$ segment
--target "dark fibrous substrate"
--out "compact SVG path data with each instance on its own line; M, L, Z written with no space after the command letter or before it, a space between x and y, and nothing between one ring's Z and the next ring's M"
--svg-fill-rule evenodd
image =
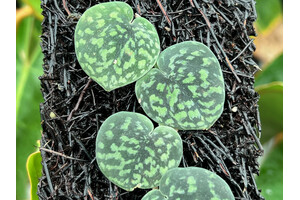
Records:
M217 173L228 183L237 199L251 199L258 200L263 199L255 183L254 175L259 173L257 158L262 155L263 150L259 140L261 129L257 102L259 98L258 94L254 91L254 75L258 68L253 59L254 44L252 39L256 34L252 23L257 19L254 0L161 0L128 0L134 11L154 24L159 34L162 50L174 44L184 41L196 40L204 43L212 50L219 60L225 80L226 96L223 114L211 129L203 131L178 131L183 140L184 154L180 167L195 166L205 168ZM134 83L111 92L105 91L85 74L78 64L74 49L74 31L79 16L89 7L105 1L91 0L87 1L81 0L42 0L42 5L44 19L42 25L41 45L44 56L44 74L40 77L42 94L44 99L40 106L42 127L41 146L43 174L38 186L38 195L40 199L88 199L95 200L99 199L140 200L148 190L137 189L132 192L127 192L114 185L102 175L95 160L95 142L97 131L105 119L114 113L121 111L128 111L144 113L137 100L134 91Z

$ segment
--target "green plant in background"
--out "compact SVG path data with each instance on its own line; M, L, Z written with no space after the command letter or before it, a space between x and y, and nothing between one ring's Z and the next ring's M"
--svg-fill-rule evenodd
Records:
M40 21L44 20L43 19L41 6L40 7L41 1L39 0L22 0L22 2L25 2L23 3L31 7L32 8L33 14L37 20L38 19Z
M158 67L150 70L144 77L137 81L135 91L138 99L147 115L160 124L167 125L180 130L197 130L210 128L220 116L222 114L225 97L224 81L221 69L218 60L208 47L199 42L191 41L187 41L169 47L162 52L159 56L157 64Z
M154 26L149 21L142 17L138 17L133 21L133 10L129 5L123 2L110 2L99 4L87 9L81 17L76 27L75 34L75 49L78 60L83 70L94 80L107 91L109 91L130 84L143 76L152 68L156 61L160 50L160 44L158 35Z
M160 181L159 190L155 189L147 193L141 200L165 200L169 199L171 200L175 199L186 200L201 200L205 199L218 200L234 200L234 197L228 184L220 177L214 173L208 170L202 168L196 167L189 167L185 168L175 168L171 169L166 173L164 175Z
M40 3L39 1L27 1L33 4L27 4L26 1L20 1L19 4L21 8L17 10L16 52L16 129L16 147L17 145L16 154L16 199L21 200L30 198L28 190L29 186L29 182L26 171L26 159L36 148L36 142L41 136L41 129L40 120L39 105L42 100L42 96L40 90L40 83L38 76L42 75L42 59L43 57L40 46L41 25L41 14L37 18L37 13L41 13Z
M162 176L167 170L178 166L181 160L183 152L183 148L181 139L177 131L172 128L164 126L159 126L154 129L152 122L145 116L141 114L128 112L119 112L105 119L98 133L96 141L96 158L100 169L105 176L111 181L120 187L128 191L132 191L136 188L148 189L157 186Z
M261 122L263 130L263 134L261 140L262 144L267 142L279 133L283 132L283 83L279 81L276 81L265 84L256 87L256 91L260 94L259 106Z
M256 180L256 184L261 188L262 188L262 194L265 198L267 200L282 200L283 198L283 173L282 175L283 167L283 144L282 139L278 138L275 142L275 143L270 151L266 157L265 160L260 168L260 174L257 178Z
M258 73L255 78L255 90L260 94L260 99L258 103L259 107L262 130L261 141L264 147L265 152L263 157L260 160L260 175L256 177L258 188L262 189L262 195L268 200L283 200L283 147L282 143L283 121L283 64L282 43L274 44L278 41L280 42L278 34L278 28L282 22L282 0L257 0L256 6L258 17L256 25L258 32L258 39L269 41L260 45L258 42L257 48L265 48L265 51L260 51L260 55L257 57L270 56L269 49L279 48L278 49L279 54L274 54L272 58L268 63L262 63L262 72ZM266 45L270 45L270 47L266 47ZM272 40L272 37L277 39Z
M38 151L29 155L28 160L27 158L26 168L27 170L30 183L30 200L37 200L39 199L37 195L37 188L39 180L39 179L42 175L42 166L41 164L42 160L41 153Z
M260 32L263 32L268 31L268 30L272 25L278 18L282 18L282 0L257 0L256 3L256 9L258 16L256 23L257 27Z
M260 160L261 166L260 171L261 169L260 175L256 178L258 187L262 189L262 194L266 199L279 200L283 200L283 151L282 141L283 121L283 83L279 81L268 83L256 87L256 91L260 94L259 107L262 126L262 135L261 140L263 144L265 150L264 155ZM263 76L267 79L268 74L265 73Z
M255 78L255 86L257 87L261 85L268 84L272 82L283 82L283 54L281 53L280 55L273 60L270 64L266 65L260 73L259 72Z

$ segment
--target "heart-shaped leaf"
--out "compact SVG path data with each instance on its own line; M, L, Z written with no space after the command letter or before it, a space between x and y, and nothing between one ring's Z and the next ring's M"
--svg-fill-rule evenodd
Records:
M162 176L167 170L178 166L180 162L183 152L182 141L177 131L172 128L164 126L160 126L154 129L152 122L145 116L141 114L128 112L119 112L107 118L101 126L96 139L96 158L101 171L109 180L125 190L130 191L137 187L143 189L152 188L158 185Z
M159 190L153 190L146 194L141 200L153 200L151 199L164 200L168 199L171 200L175 199L186 200L213 200L211 199L220 200L234 200L234 197L228 184L220 177L214 173L210 171L203 168L193 167L186 168L175 168L171 169L166 173L164 175L160 181Z
M223 107L225 99L225 92L223 75L218 61L209 48L201 43L192 41L188 41L177 44L170 47L163 51L160 55L157 62L158 68L154 68L142 78L137 81L135 89L137 97L147 115L160 124L167 125L177 129L186 130L198 130L210 128L219 117L223 111Z
M149 71L153 66L157 60L160 49L160 44L158 35L154 26L143 17L137 17L133 22L133 10L129 5L123 2L110 2L98 4L85 11L78 22L75 32L75 53L82 68L87 74L107 91L109 91L124 86L137 80Z
M167 200L167 196L166 198L158 189L154 189L150 191L141 199L144 200Z

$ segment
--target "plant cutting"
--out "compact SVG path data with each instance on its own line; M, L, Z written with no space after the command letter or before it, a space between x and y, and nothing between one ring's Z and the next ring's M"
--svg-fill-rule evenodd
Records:
M79 62L83 70L106 91L110 91L133 82L145 75L154 65L160 51L160 44L158 35L154 26L149 21L142 17L137 17L133 20L133 10L127 3L115 1L115 2L101 3L90 8L85 11L78 22L76 27L74 40L75 42L75 51Z
M198 130L210 128L220 116L222 114L225 98L225 94L224 81L221 69L218 60L208 47L199 42L191 41L187 41L169 47L162 52L159 56L156 68L151 69L144 77L137 81L135 88L136 95L146 114L160 124L170 126L176 129L183 130Z
M128 191L132 191L136 188L148 189L158 186L159 181L164 173L171 168L178 167L182 157L183 151L182 141L177 131L172 128L164 126L159 126L154 129L152 122L145 116L139 113L123 112L119 112L107 118L101 126L96 139L96 159L100 169L105 176L112 182L124 189Z
M171 200L175 199L186 200L233 200L235 199L228 184L220 177L214 173L210 171L203 168L195 167L189 167L185 168L175 168L171 169L166 173L164 175L160 181L159 190L155 189L147 193L141 200Z

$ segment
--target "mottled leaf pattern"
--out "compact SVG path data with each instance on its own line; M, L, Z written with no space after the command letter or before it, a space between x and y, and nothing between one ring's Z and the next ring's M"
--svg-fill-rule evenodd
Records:
M106 119L99 130L96 141L96 159L102 173L111 181L120 187L128 191L130 191L137 187L144 189L151 188L159 185L159 181L164 173L171 168L178 167L183 153L182 141L178 133L172 128L164 126L160 126L154 129L152 122L145 116L141 114L128 112L119 112Z
M153 68L143 77L137 81L135 89L137 97L147 115L160 124L165 125L182 130L200 130L210 128L220 116L223 111L223 107L225 99L224 81L221 69L217 59L207 46L195 41L190 41L177 44L170 47L163 51L160 55L157 62L158 68Z
M164 196L159 190L155 189L154 189L150 191L141 199L144 200L165 200L168 198Z
M110 2L98 4L85 11L81 17L76 27L75 34L75 52L82 69L94 80L103 87L107 92L117 88L124 86L137 80L149 71L156 62L160 51L160 44L158 35L154 26L143 17L139 17L133 20L133 10L129 5L123 2Z
M170 200L217 200L234 200L234 197L228 184L220 177L214 173L210 171L203 168L193 167L189 167L187 168L174 168L165 173L160 182L159 189L161 193L161 198L158 198L160 194L157 190L152 191L144 196L141 200L148 200L152 199L163 200L169 199Z

